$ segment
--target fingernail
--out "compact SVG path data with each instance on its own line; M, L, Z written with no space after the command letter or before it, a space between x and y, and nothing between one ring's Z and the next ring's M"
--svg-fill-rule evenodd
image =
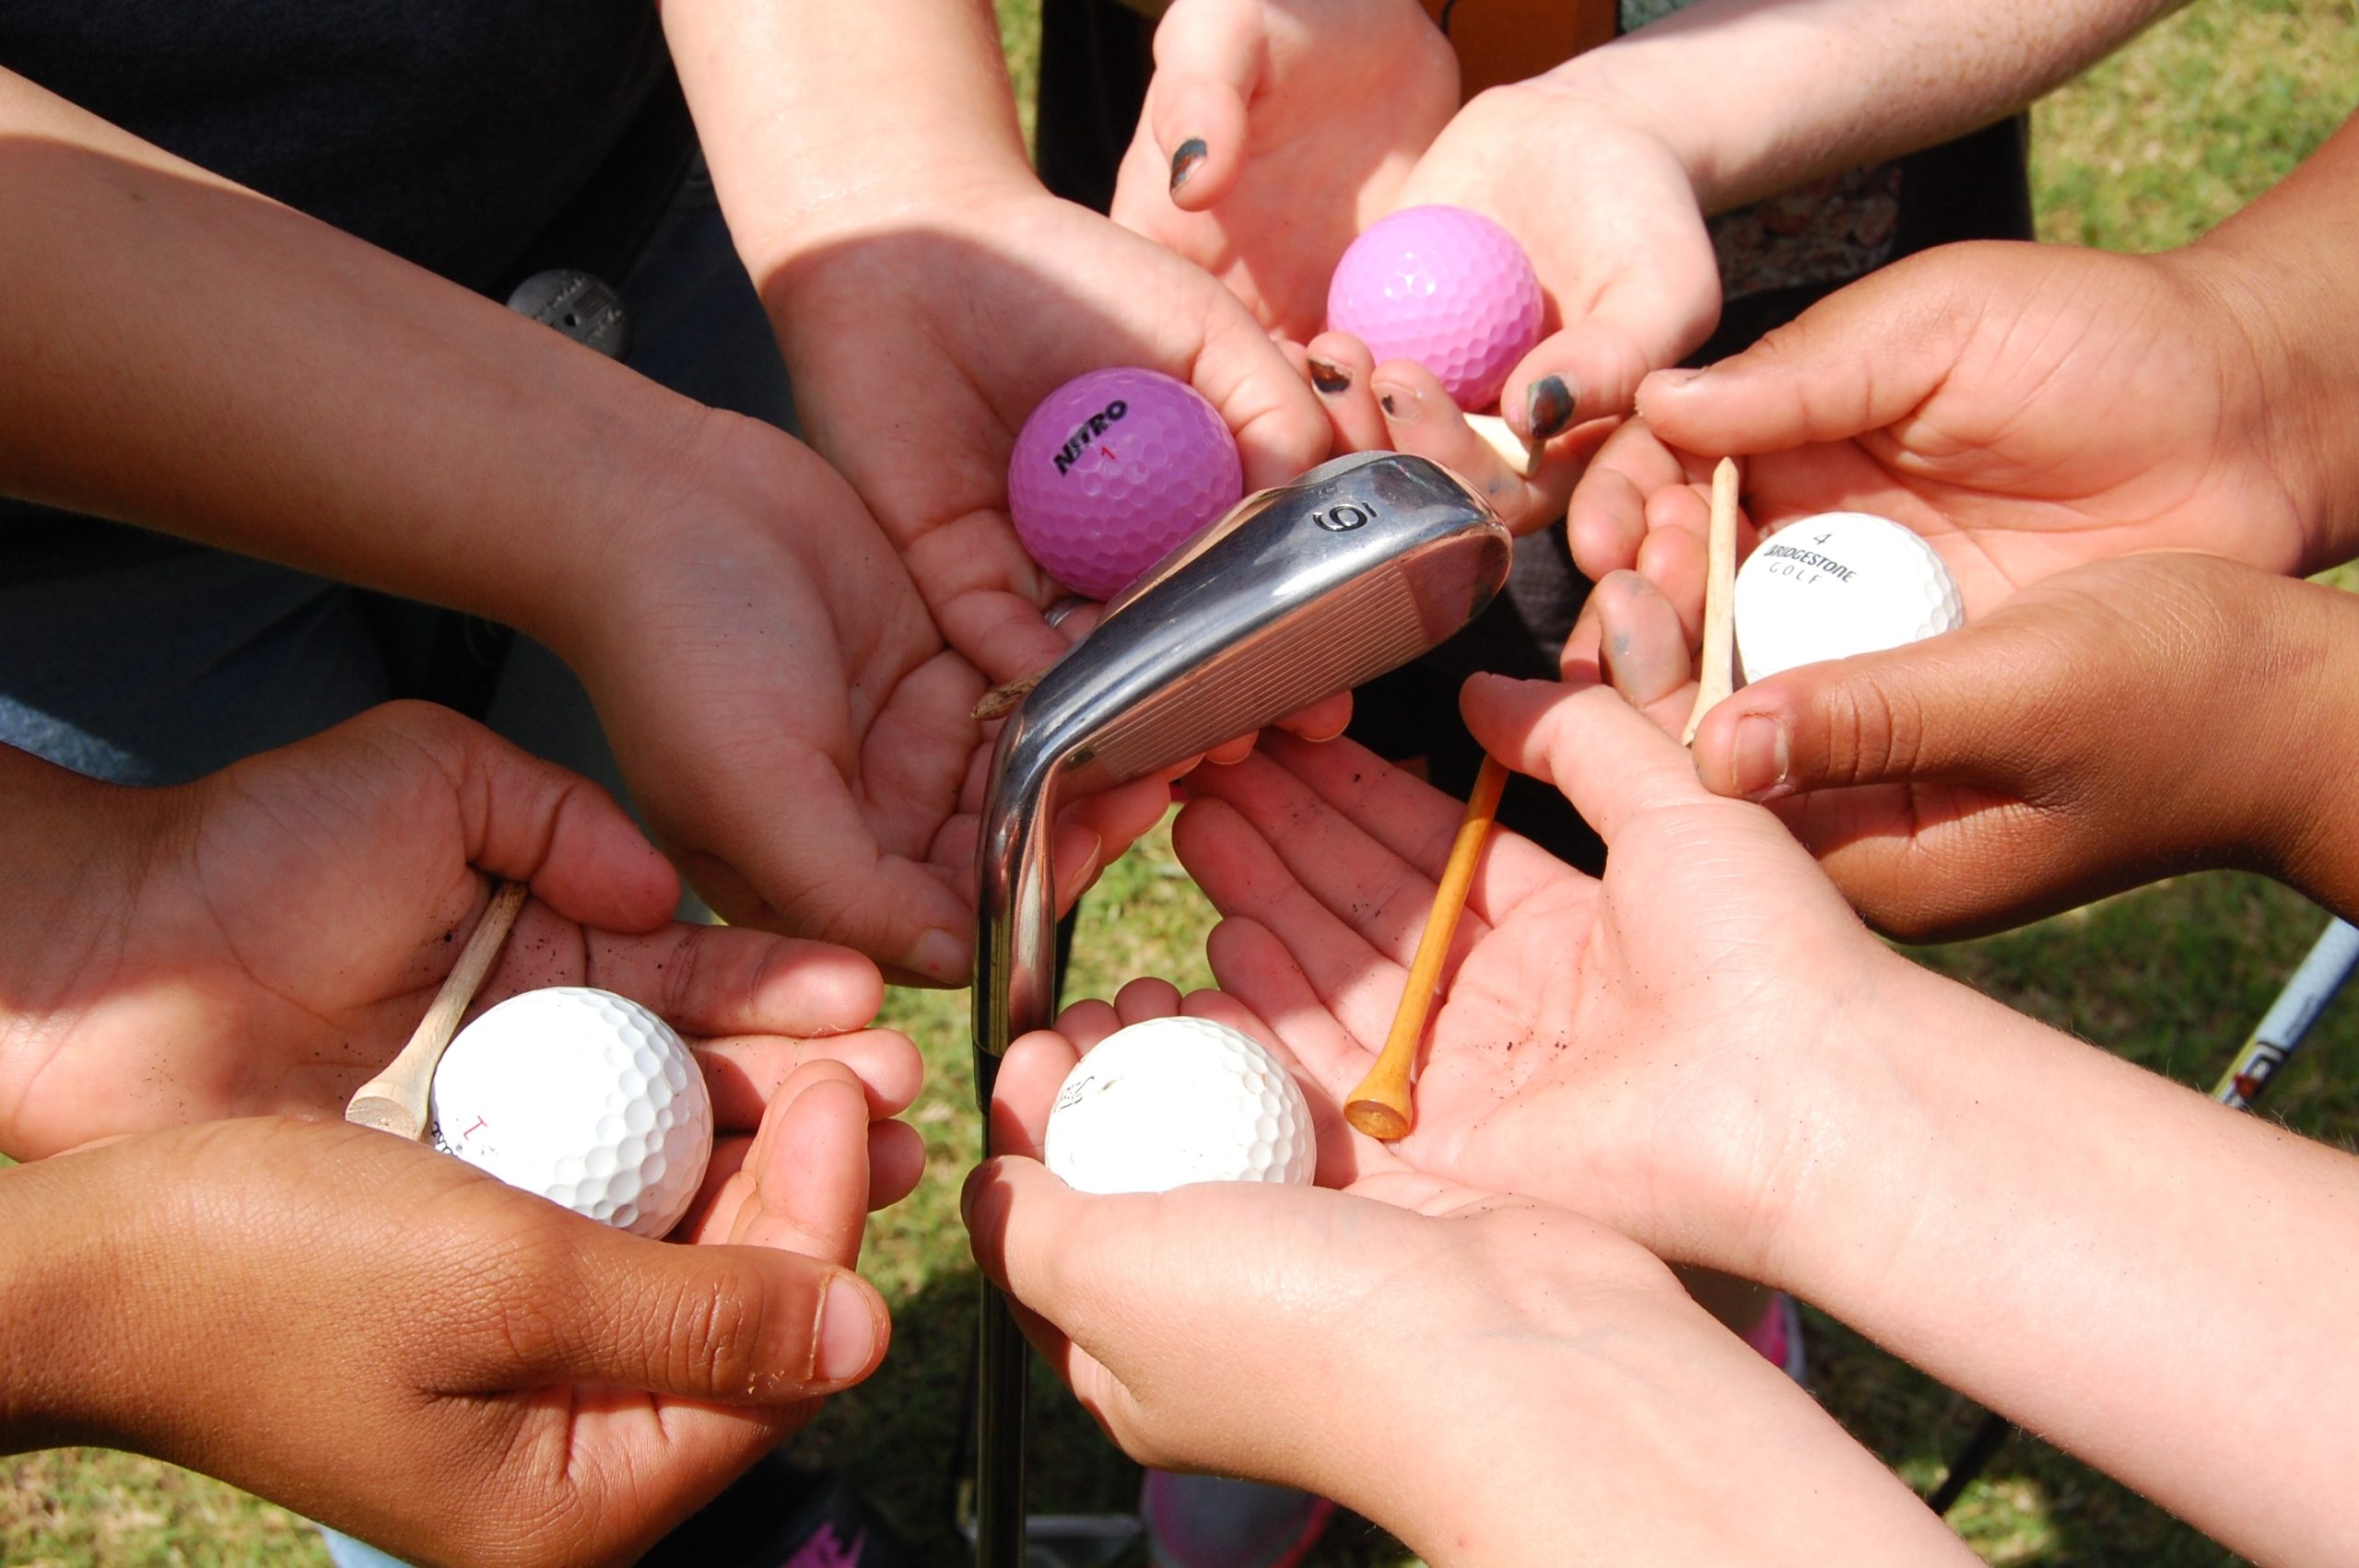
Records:
M1685 387L1706 373L1704 369L1694 368L1680 368L1658 372L1655 379L1659 387L1669 390L1676 390Z
M1342 394L1350 389L1352 382L1350 371L1344 367L1312 356L1308 361L1314 389L1323 395L1333 396Z
M1170 165L1169 191L1175 193L1192 175L1209 154L1204 139L1192 137L1184 141L1173 154Z
M1625 630L1605 638L1600 650L1602 674L1634 705L1645 707L1672 693L1689 674L1684 649L1635 638Z
M1532 384L1527 394L1527 427L1533 439L1543 440L1557 435L1570 424L1574 413L1575 398L1566 380L1560 376L1550 376Z
M863 1375L874 1359L879 1333L873 1296L850 1274L839 1274L827 1286L816 1332L812 1374L814 1382L843 1383Z
M1734 740L1732 762L1733 778L1740 795L1759 802L1790 792L1787 781L1790 748L1784 725L1775 718L1765 714L1747 714L1739 720Z
M1387 418L1397 425L1414 422L1421 411L1421 400L1414 391L1400 385L1387 386L1379 384L1377 388L1379 404Z
M958 1203L961 1221L971 1229L971 1219L975 1199L984 1179L988 1162L971 1168L962 1182Z
M1089 850L1070 874L1076 889L1086 891L1103 868L1105 845L1102 836L1093 835Z
M925 932L911 950L906 964L911 970L936 979L956 982L967 975L969 965L968 939L958 933L937 929Z

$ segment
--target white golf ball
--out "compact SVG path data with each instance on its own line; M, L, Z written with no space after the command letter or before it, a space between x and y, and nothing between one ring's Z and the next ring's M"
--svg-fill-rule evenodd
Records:
M1093 1193L1158 1192L1196 1182L1236 1181L1306 1185L1312 1179L1316 1145L1308 1104L1288 1071L1268 1049L1240 1031L1214 1022L1174 1015L1121 1028L1081 1059L1061 1086L1049 1120L1044 1146L1047 1167L1077 1190Z
M1798 521L1769 536L1747 557L1735 578L1733 605L1735 638L1744 678L1754 682L1795 666L1902 646L1959 627L1965 619L1957 585L1944 564L1922 537L1895 521L1861 512L1830 512Z
M430 1093L431 1139L436 1146L519 1188L636 1235L661 1237L679 1223L698 1189L712 1148L713 1115L707 1087L689 1048L666 1023L636 1001L593 988L551 988L520 993L486 1011L453 1039L437 1068Z

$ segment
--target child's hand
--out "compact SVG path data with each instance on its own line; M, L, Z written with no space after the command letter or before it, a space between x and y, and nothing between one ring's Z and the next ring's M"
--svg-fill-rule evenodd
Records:
M2175 872L2226 864L2268 870L2339 908L2359 907L2342 802L2353 760L2344 676L2359 646L2359 603L2351 595L2201 554L2169 552L2096 562L2035 583L1970 626L1919 645L1791 670L1743 688L1704 720L1695 745L1698 774L1715 792L1768 801L1859 909L1879 928L1917 940L1952 939L2021 922Z
M2204 549L2283 573L2329 565L2318 524L2325 513L2277 407L2299 399L2265 336L2249 332L2197 252L2142 258L2054 247L1989 243L1954 246L1911 258L1842 289L1755 346L1704 371L1665 371L1639 389L1640 421L1617 431L1582 478L1569 514L1574 560L1591 578L1636 567L1688 613L1700 602L1709 468L1720 455L1744 454L1744 503L1753 523L1766 527L1815 512L1852 509L1891 517L1926 536L1955 574L1971 617L2036 579L2088 561L2147 549Z
M96 786L18 755L10 768L10 851L29 872L0 1031L0 1146L28 1159L103 1136L226 1117L276 1115L328 1118L399 1049L423 1014L487 897L487 875L528 881L534 889L477 1004L544 985L593 985L635 997L695 1038L722 1130L749 1129L798 1063L835 1059L856 1072L880 1118L909 1105L922 1079L916 1049L899 1034L865 1027L883 1000L876 966L851 951L738 929L673 923L678 878L604 792L442 708L397 703L182 789L132 791ZM879 1157L902 1191L914 1177L913 1151L897 1143Z
M1704 1314L1664 1265L1623 1237L1575 1213L1418 1174L1347 1130L1315 1082L1324 1165L1358 1162L1364 1174L1345 1192L1227 1182L1110 1198L1075 1194L1036 1163L1050 1103L1081 1043L1180 1006L1168 985L1137 981L1111 1005L1086 1002L1007 1052L992 1106L994 1145L1009 1153L970 1177L963 1204L980 1264L1014 1296L1031 1339L1116 1440L1144 1463L1278 1480L1335 1498L1386 1525L1436 1562L1502 1564L1553 1561L1574 1532L1652 1562L1968 1562L1935 1519L1779 1373ZM1281 1036L1225 995L1201 993L1186 1008L1248 1030L1285 1058Z
M1273 332L1298 343L1322 325L1330 275L1349 242L1387 210L1415 160L1459 108L1456 54L1415 0L1176 0L1156 29L1156 66L1139 124L1120 172L1112 209L1114 218L1212 272Z
M1547 441L1538 471L1523 479L1470 429L1430 373L1408 362L1371 365L1365 346L1344 333L1327 333L1309 344L1311 366L1344 447L1410 450L1451 465L1482 488L1511 528L1526 532L1560 516L1583 463L1650 371L1673 364L1708 337L1720 310L1719 274L1692 178L1677 154L1634 112L1543 76L1486 92L1469 102L1426 151L1392 202L1395 208L1439 203L1474 209L1500 222L1524 245L1549 300L1556 329L1509 371L1499 409L1515 431Z
M1771 813L1707 793L1683 750L1611 693L1476 677L1464 700L1472 727L1489 750L1561 787L1608 844L1606 879L1593 881L1507 832L1494 832L1460 926L1415 1089L1415 1129L1379 1153L1448 1180L1560 1202L1604 1221L1670 1258L1765 1280L1793 1196L1785 1167L1827 1131L1848 1052L1881 1050L1880 1016L1858 1002L1910 967L1874 941ZM1269 1023L1331 1101L1340 1104L1386 1037L1460 811L1459 803L1359 750L1274 742L1239 766L1203 772L1174 831L1180 855L1225 918L1207 947L1224 991ZM1324 1178L1348 1180L1376 1146L1356 1139Z
M138 1135L0 1172L0 1271L10 1305L10 1446L96 1442L147 1452L217 1476L422 1563L625 1563L816 1412L822 1398L868 1376L890 1336L884 1303L851 1271L869 1192L864 1089L839 1062L813 1062L789 1078L754 1144L717 1164L679 1246L640 1239L573 1214L427 1148L365 1129L265 1117Z

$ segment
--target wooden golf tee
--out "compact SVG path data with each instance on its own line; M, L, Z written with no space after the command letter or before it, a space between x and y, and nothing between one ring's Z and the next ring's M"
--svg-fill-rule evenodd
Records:
M347 1105L345 1119L415 1141L423 1138L428 1128L430 1087L434 1071L475 995L492 966L530 889L527 883L502 881L423 1019L400 1053L381 1072L358 1088Z
M1691 744L1704 717L1733 690L1733 638L1732 606L1738 474L1733 460L1723 457L1714 470L1707 545L1706 605L1696 696L1682 737L1682 744Z
M1471 792L1409 970L1391 1032L1376 1063L1346 1099L1344 1113L1352 1127L1371 1137L1389 1141L1404 1137L1414 1125L1410 1077L1445 959L1471 887L1473 874L1496 809L1507 777L1505 766L1486 755Z

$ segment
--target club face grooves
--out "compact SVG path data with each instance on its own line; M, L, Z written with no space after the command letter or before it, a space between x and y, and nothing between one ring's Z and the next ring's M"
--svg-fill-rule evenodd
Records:
M1510 538L1480 497L1441 465L1408 454L1378 453L1336 460L1284 486L1253 495L1110 604L1102 622L1037 685L1007 720L997 744L983 817L975 1006L979 1087L985 1094L998 1057L1015 1035L1050 1022L1053 920L1047 824L1061 801L1151 773L1400 665L1449 638L1480 612L1506 581Z

